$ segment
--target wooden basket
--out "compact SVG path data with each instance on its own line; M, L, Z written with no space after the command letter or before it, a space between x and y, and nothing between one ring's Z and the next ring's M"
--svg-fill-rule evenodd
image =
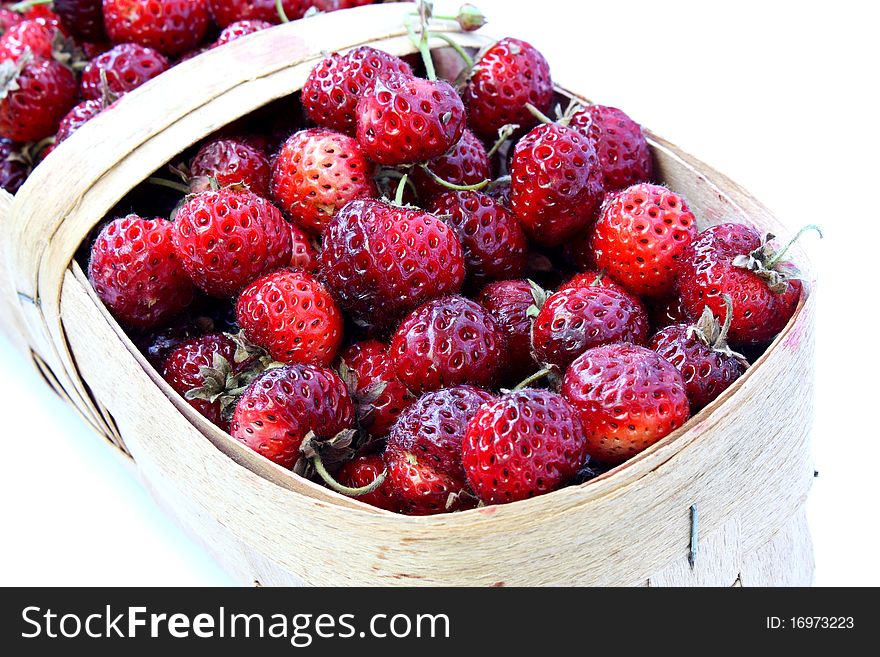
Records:
M401 56L414 50L402 26L407 4L384 4L318 16L261 32L187 61L121 99L117 107L88 123L46 159L15 197L0 197L2 224L2 320L13 341L28 351L51 387L77 408L85 420L134 462L143 479L169 513L192 531L231 573L244 583L340 585L434 584L461 585L804 585L812 582L812 551L803 509L813 476L809 442L812 407L814 300L807 291L792 321L748 373L687 425L637 457L593 481L523 502L433 517L404 517L369 507L300 478L253 453L202 418L161 380L98 300L73 256L87 234L130 189L187 147L240 116L299 90L321 53L368 44ZM663 181L688 199L702 226L732 220L783 233L771 214L737 185L657 136L649 137ZM459 33L450 22L439 27L467 47L485 46L486 37ZM803 253L795 248L794 258L806 270ZM581 96L561 86L562 94Z

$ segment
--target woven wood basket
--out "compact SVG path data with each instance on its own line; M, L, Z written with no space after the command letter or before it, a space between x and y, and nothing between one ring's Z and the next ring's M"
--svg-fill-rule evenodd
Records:
M30 355L50 386L79 411L85 421L130 459L159 502L242 583L336 585L806 585L812 581L812 550L803 509L813 476L809 440L812 411L814 307L810 283L794 318L746 375L681 429L632 460L593 481L524 502L426 518L401 517L343 497L288 472L248 450L198 415L162 381L98 300L73 256L87 234L130 189L187 147L240 116L299 90L321 53L369 44L400 56L414 51L402 25L408 4L384 4L318 16L261 32L183 63L124 97L116 108L92 120L46 159L15 197L1 196L0 320L12 340ZM772 232L785 232L767 210L736 184L659 137L649 136L663 182L686 197L702 225L740 220ZM452 22L440 26L465 47L479 48L489 41L485 36L460 33ZM560 92L581 99L580 88L559 86ZM795 249L793 258L809 273L802 251Z

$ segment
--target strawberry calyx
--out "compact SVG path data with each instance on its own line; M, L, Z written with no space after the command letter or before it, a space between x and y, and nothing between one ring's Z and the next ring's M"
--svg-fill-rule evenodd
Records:
M705 306L701 317L692 325L688 327L686 333L688 338L697 340L706 346L723 355L736 358L748 365L746 358L741 354L732 350L727 343L727 338L733 316L733 304L731 296L724 293L723 298L726 310L723 324L719 322L709 306Z
M531 279L527 279L534 303L526 310L526 316L532 319L537 317L546 302L549 295L543 288Z
M818 233L821 239L822 233L819 227L811 224L804 227L797 232L782 249L776 250L771 243L776 237L773 233L768 233L762 238L760 246L749 253L736 256L732 261L733 266L751 271L766 281L769 289L776 294L782 294L786 292L790 280L801 278L801 272L791 263L781 261L793 244L805 233L812 230Z
M352 447L358 436L358 431L351 429L342 431L329 440L322 440L311 430L304 439L300 448L301 457L294 467L294 472L306 477L312 469L332 490L349 497L359 497L373 492L381 486L387 476L387 469L383 470L370 484L357 488L348 487L338 482L328 471L328 465L334 470L354 458L356 451Z
M6 60L0 63L0 101L4 100L10 93L21 89L18 80L25 67L33 61L34 57L31 51L28 49L16 60Z
M377 413L376 404L388 387L388 381L377 381L363 389L359 389L359 379L355 370L342 360L338 368L338 373L349 391L350 396L356 404L359 426L368 425Z
M52 43L52 58L74 72L82 71L85 67L89 60L82 49L73 37L64 35L60 30L56 30Z

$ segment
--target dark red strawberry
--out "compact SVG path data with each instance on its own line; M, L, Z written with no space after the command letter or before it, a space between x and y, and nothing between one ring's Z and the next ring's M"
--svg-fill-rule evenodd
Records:
M207 0L210 11L216 23L222 27L244 20L258 20L277 24L281 22L275 0ZM285 14L290 21L301 18L312 3L312 0L283 0L282 5Z
M546 390L526 389L506 394L494 403L483 405L468 425L462 449L462 458L470 487L480 500L487 504L501 504L529 498L551 492L572 480L587 460L587 445L576 411L560 395Z
M487 50L477 64L463 93L471 127L485 139L494 140L498 135L498 131L506 125L517 124L524 133L538 122L525 105L530 104L545 113L549 112L554 98L553 85L549 66L545 58L530 43L506 37Z
M102 79L102 71L106 77L106 89L118 96L122 95L138 87L168 69L170 64L166 57L154 49L131 43L124 43L115 46L89 62L83 70L81 84L81 94L84 99L101 99L106 93Z
M182 267L172 245L173 223L163 219L147 220L134 215L114 220L105 226L92 246L88 270L89 279L97 294L116 318L125 325L140 329L152 328L171 319L189 305L193 297L193 287Z
M511 376L521 378L535 369L535 363L531 351L531 338L532 318L529 314L529 309L537 304L543 305L546 293L532 282L525 280L511 280L492 283L486 286L475 300L489 312L499 326L507 334L508 356Z
M107 38L104 25L103 6L102 0L52 0L52 8L59 18L61 24L67 32L81 40L96 42L105 41Z
M190 169L192 176L213 178L221 186L243 185L259 196L268 197L271 170L269 160L263 151L239 140L222 138L210 141L203 145L191 162Z
M320 256L310 236L295 225L290 224L291 235L292 239L292 256L290 264L292 268L301 270L308 273L316 273L320 267Z
M145 332L133 337L134 343L156 370L161 372L168 357L178 346L190 340L218 330L217 324L209 317L184 311L169 323L164 323L160 330Z
M689 416L689 405L684 380L674 366L651 350L633 344L610 344L591 349L575 360L564 377L562 394L579 412L590 456L603 463L614 464L621 463L655 443L685 423Z
M589 349L600 345L618 342L646 344L648 336L648 324L646 312L638 299L622 291L600 286L569 287L550 296L536 317L533 328L532 339L535 356L540 362L557 367L563 371L579 356Z
M591 245L596 266L604 270L633 294L655 297L669 296L674 290L677 266L682 255L698 233L695 218L682 197L661 186L649 184L638 184L608 198L592 232Z
M382 438L387 435L400 413L414 402L415 398L401 381L397 378L387 345L376 340L368 340L351 345L341 356L339 369L340 375L347 384L351 395L357 404L359 421L362 428L375 438Z
M649 317L649 322L652 330L657 331L668 326L676 324L687 324L692 321L685 309L682 306L680 297L676 295L664 298L650 301L647 306Z
M34 59L27 53L16 61L5 61L0 64L0 135L18 142L38 141L55 134L61 120L76 102L76 81L72 71L52 59Z
M373 91L364 95L357 105L357 139L369 159L380 164L392 166L421 163L442 156L462 138L466 122L465 109L459 96L448 82L427 80L410 76L399 75L378 80Z
M731 296L734 311L729 333L729 341L736 346L758 345L768 342L781 331L795 312L803 287L792 264L782 260L788 247L778 251L771 246L772 235L762 239L755 230L742 224L728 223L710 227L703 231L683 254L678 271L677 287L684 308L691 317L699 317L707 305L717 317L725 313L724 294Z
M231 24L224 28L215 43L215 47L220 46L243 37L272 27L272 23L261 20L242 20Z
M328 367L336 358L343 336L343 318L336 302L323 286L310 274L289 269L281 269L263 276L247 287L238 298L236 309L238 323L248 340L267 350L274 360L289 364L302 363Z
M746 371L748 363L743 356L734 352L728 347L726 339L733 313L733 306L728 303L725 321L723 326L707 307L701 317L694 325L676 324L662 329L652 337L649 346L676 367L683 376L692 411L696 412L713 401Z
M166 55L172 56L179 55L194 48L203 41L210 23L210 16L206 0L103 0L105 27L109 38L115 43L130 42L152 48Z
M591 105L575 113L568 125L591 140L598 155L606 191L622 190L635 184L649 182L653 176L653 158L640 125L619 109L600 105Z
M491 387L498 382L508 366L506 335L489 313L476 303L459 296L450 296L431 301L416 309L403 321L392 339L390 350L398 378L415 392L423 392L461 384L471 384L484 387Z
M612 279L606 272L598 270L587 270L578 273L557 289L557 293L570 288L581 287L588 287L595 286L612 289L622 292L626 292L625 289Z
M0 137L0 187L11 194L15 194L24 182L29 174L30 168L26 160L13 142L4 137Z
M354 426L354 408L344 383L333 370L299 364L268 370L253 381L240 398L233 416L230 432L232 436L261 455L286 468L292 468L299 458L301 445L308 434L313 432L318 438L329 439Z
M559 246L570 238L586 230L595 218L602 201L603 192L601 172L595 150L589 141L578 132L558 124L545 124L534 129L516 145L511 166L511 206L531 240L542 246Z
M344 464L336 475L337 481L344 486L355 489L369 486L387 469L382 456L377 454L360 456ZM400 512L403 503L387 478L377 489L371 492L357 497L359 501L372 506L394 512Z
M325 231L321 258L323 273L331 290L358 324L368 327L391 328L404 315L428 300L457 292L463 284L465 273L462 248L453 230L435 216L418 210L400 207L373 200L358 200L350 203L338 212Z
M351 137L325 129L319 128L301 131L290 137L282 147L273 164L271 192L273 200L300 226L317 235L321 234L336 212L352 200L364 198L373 198L378 194L372 178L374 167L367 159L357 141Z
M491 168L487 152L481 141L471 131L466 129L461 139L453 148L443 155L425 164L435 176L451 184L462 186L477 185L491 177ZM421 199L428 201L449 191L449 188L438 183L422 167L416 167L413 171L412 178L417 188Z
M483 404L492 402L494 398L490 393L468 386L457 386L426 394L401 415L388 438L385 454L389 483L404 502L403 511L411 515L427 515L465 509L473 506L476 502L469 493L462 461L462 444L468 424Z
M62 119L55 137L55 147L64 141L83 125L102 112L105 108L105 104L103 100L86 100L74 106L66 116Z
M190 196L178 211L173 236L174 245L181 263L196 285L212 296L229 297L237 294L260 275L288 264L291 258L291 233L279 210L266 200L247 190L225 188L218 191L207 191Z
M25 20L9 28L0 38L0 61L7 60L16 60L29 50L35 58L52 59L55 41L59 34L57 25L41 20Z
M354 136L356 132L356 111L359 100L374 90L377 81L395 75L412 75L412 68L399 58L379 50L364 46L341 55L334 53L323 59L311 72L302 90L302 102L310 119L321 126Z
M528 260L528 241L514 214L486 194L471 191L467 192L449 192L435 199L430 209L433 214L441 217L454 228L464 250L468 282L474 286L479 286L487 281L519 277L524 273Z

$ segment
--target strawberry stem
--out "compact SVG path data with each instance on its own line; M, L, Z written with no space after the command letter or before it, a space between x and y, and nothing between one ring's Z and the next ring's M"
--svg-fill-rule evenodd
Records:
M149 177L146 182L155 185L181 192L186 195L189 195L192 191L189 185L157 177Z
M541 123L546 124L551 124L555 122L545 114L531 103L527 103L526 107L531 114Z
M401 178L396 191L395 200L395 205L399 206L403 206L403 199L407 183L409 179L409 174L403 174Z
M276 8L279 18L282 23L289 23L290 21L284 9L282 0L275 0L275 4Z
M803 227L794 235L784 247L765 263L765 268L772 269L784 257L787 252L802 235L808 231L812 230L818 233L820 238L824 237L821 230L817 225L811 224Z
M36 6L48 4L51 4L52 0L23 0L9 7L9 9L15 12L22 13Z
M598 271L598 273L595 279L591 282L590 286L592 287L600 285L606 273L604 269Z
M317 473L326 484L333 490L343 495L350 497L359 497L373 492L381 486L387 475L387 470L383 470L369 485L358 488L354 488L342 485L332 477L325 467L319 454L315 453L311 460Z
M427 164L422 164L421 167L430 178L436 183L448 189L456 191L478 191L483 189L491 183L491 179L486 179L478 183L471 185L459 185L445 180L441 178L431 170Z
M405 25L410 39L421 55L426 69L427 79L434 81L438 80L429 45L428 21L431 15L431 11L426 0L418 0L418 11L417 15L420 21L420 35L416 34L413 22L414 15L407 16L405 20Z
M728 294L724 294L722 298L725 304L725 318L717 339L712 347L716 348L726 348L728 333L732 322L733 314L733 304L731 296Z
M465 64L468 71L472 70L475 66L475 62L468 52L449 35L444 33L433 33L429 36L438 38L446 42L461 58Z
M544 378L553 372L552 368L546 367L531 375L525 379L512 389L512 391L518 391L528 387L532 384Z
M506 124L498 130L499 138L487 154L490 160L500 149L511 137L520 126L516 124Z

